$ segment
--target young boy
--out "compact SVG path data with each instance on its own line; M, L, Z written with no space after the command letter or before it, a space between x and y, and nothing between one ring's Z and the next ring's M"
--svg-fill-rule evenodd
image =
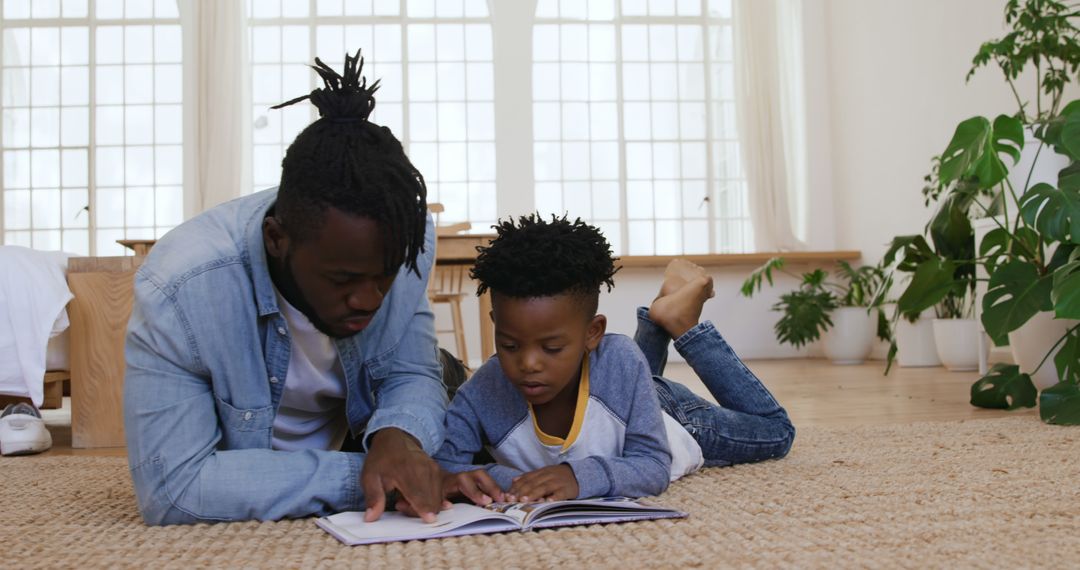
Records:
M600 285L613 286L614 260L607 242L597 228L564 218L547 222L535 215L497 225L498 238L480 252L472 276L480 282L479 291L491 290L497 357L486 362L457 392L446 415L447 439L435 457L446 471L444 487L448 493L463 495L482 506L494 500L556 500L604 496L640 496L661 494L670 482L705 465L724 465L784 456L789 449L795 432L785 412L743 364L709 322L698 322L704 300L712 296L712 282L700 267L678 259L668 268L660 294L649 309L639 308L636 343L623 335L605 334L606 317L597 313ZM661 378L670 339L723 408L698 397L681 384ZM487 450L496 462L481 467L473 465L474 454Z

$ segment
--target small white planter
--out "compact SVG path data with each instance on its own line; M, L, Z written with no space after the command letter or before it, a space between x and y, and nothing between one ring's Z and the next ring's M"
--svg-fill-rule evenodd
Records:
M875 336L876 314L868 314L866 307L841 307L834 310L831 315L833 326L823 336L825 355L836 365L849 365L862 363L870 354Z
M938 355L935 338L932 318L920 317L914 324L903 318L897 323L896 338L898 348L897 361L900 367L932 367L941 365L941 360Z
M1038 313L1022 326L1008 335L1010 347L1015 361L1022 372L1031 374L1054 345L1068 329L1076 325L1077 320L1055 319L1052 310ZM1054 358L1061 347L1058 346L1042 366L1037 373L1032 375L1032 379L1037 388L1041 390L1051 387L1059 383Z
M948 370L956 372L961 371L974 371L978 369L979 359L979 349L978 337L981 333L974 319L933 319L933 326L934 337L938 355L941 361Z

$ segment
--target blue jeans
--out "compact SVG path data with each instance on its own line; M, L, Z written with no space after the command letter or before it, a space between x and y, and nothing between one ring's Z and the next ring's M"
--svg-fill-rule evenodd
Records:
M666 331L648 318L648 310L643 307L638 309L638 324L634 339L648 360L662 408L685 428L701 447L706 466L723 466L783 457L790 450L796 431L784 410L756 376L748 369L709 321L700 322L675 341L675 348L692 368L720 405L714 404L698 396L681 384L662 377L671 339Z

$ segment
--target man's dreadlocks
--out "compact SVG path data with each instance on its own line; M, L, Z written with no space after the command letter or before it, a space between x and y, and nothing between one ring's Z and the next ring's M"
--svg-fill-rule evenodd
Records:
M313 68L322 78L324 86L302 96L273 107L277 109L308 99L319 110L320 118L304 129L288 148L282 163L282 177L274 213L293 240L303 241L316 235L327 208L334 208L346 213L378 221L384 242L385 267L390 274L403 264L418 274L416 259L423 249L426 220L426 187L423 177L406 156L401 144L387 127L372 123L368 119L375 106L374 92L379 88L379 80L368 86L366 78L361 77L363 61L358 50L355 56L346 55L344 74L340 75L316 57Z

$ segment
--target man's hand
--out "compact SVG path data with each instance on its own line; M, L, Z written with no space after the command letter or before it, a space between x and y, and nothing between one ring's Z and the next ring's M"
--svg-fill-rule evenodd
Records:
M507 500L514 502L534 502L575 499L579 492L579 486L571 467L565 463L535 470L514 478Z
M491 476L483 469L454 473L444 472L443 479L443 488L447 497L464 496L478 506L485 506L495 501L502 501L504 493Z
M426 454L417 440L397 428L388 428L377 431L372 437L361 475L361 481L367 506L364 519L368 523L377 520L386 508L386 493L396 490L410 509L425 522L434 522L443 502L442 473L437 463Z

